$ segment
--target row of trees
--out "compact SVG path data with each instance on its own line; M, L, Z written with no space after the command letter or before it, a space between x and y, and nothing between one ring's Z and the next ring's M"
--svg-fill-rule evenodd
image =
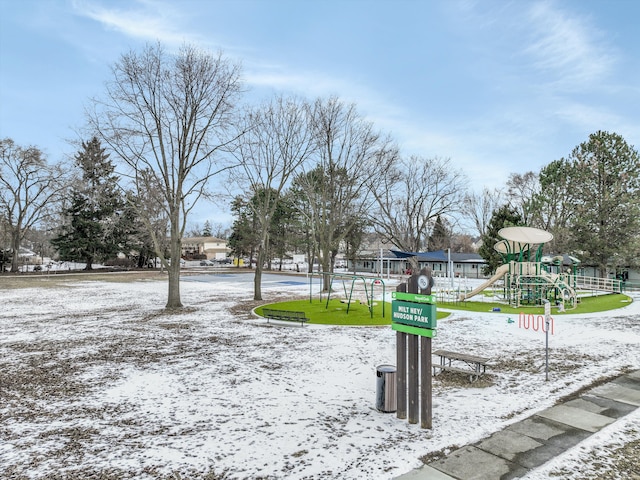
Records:
M73 166L64 169L62 165L49 166L40 151L36 147L21 148L9 139L0 140L2 182L5 186L0 195L0 205L2 209L0 233L4 246L9 246L2 261L10 264L12 272L19 271L19 249L27 234L42 256L49 245L54 248L60 258L65 260L85 262L87 271L92 269L92 264L114 258L117 254L135 252L134 257L140 267L155 251L150 236L137 214L140 202L136 195L122 188L114 166L98 138L94 138L82 143L82 147L75 157ZM166 219L161 219L155 230L165 237Z
M451 218L471 221L482 241L479 253L487 260L486 274L492 273L503 260L492 247L499 240L498 231L507 226L525 225L541 228L554 234L554 240L545 246L547 253L571 253L590 265L596 266L602 276L616 268L637 266L640 249L640 166L638 153L617 134L599 131L593 134L566 158L551 162L538 173L511 174L504 190L486 190L479 194L466 194L460 204L464 186L458 173L448 168L448 163L435 159L427 160L412 158L410 162L393 158L388 169L380 168L381 174L366 186L354 206L342 201L340 207L349 211L342 221L331 223L333 205L341 201L342 186L335 196L325 196L330 179L317 171L297 174L286 192L260 192L250 199L237 198L233 208L236 218L230 243L237 255L252 255L264 239L257 238L257 219L266 200L279 207L268 218L268 238L272 247L269 257L281 257L284 252L306 249L308 259L314 257L324 237L312 234L320 228L333 227L347 256L358 249L363 235L371 229L401 250L412 251L445 249L453 246ZM327 214L308 222L312 213L324 207ZM338 244L327 242L331 255L335 256ZM320 258L330 258L326 253L320 252Z
M271 248L279 257L286 251L304 248L309 259L318 258L323 272L332 272L339 249L344 246L349 256L358 252L364 232L372 227L387 241L402 249L413 251L426 250L428 237L438 217L459 214L467 179L445 159L403 158L390 138L375 130L374 125L359 115L354 105L347 104L334 97L309 102L304 100L279 97L272 101L248 110L243 116L240 128L244 132L232 153L241 174L234 169L229 180L244 194L237 197L233 205L236 219L230 243L238 255L245 255L256 251L255 299L260 299L261 272ZM325 276L325 288L330 279Z
M506 193L497 191L474 195L468 194L466 177L445 158L404 157L394 142L358 113L355 107L335 97L310 100L281 96L256 106L240 107L241 91L240 68L223 58L186 45L176 54L167 54L160 44L121 56L103 96L92 100L87 119L94 138L83 145L75 160L81 173L66 198L54 245L65 256L78 256L81 250L88 261L102 252L136 248L157 251L169 273L168 309L180 307L179 262L165 262L164 257L179 258L189 214L201 198L213 199L221 193L210 190L212 177L226 178L237 219L230 240L237 253L257 253L254 298L261 299L261 270L270 253L305 249L310 259L317 255L324 272L331 272L338 249L344 245L350 255L357 252L363 234L371 229L401 250L422 251L434 246L442 247L458 219L471 218L479 234L487 235L491 221L504 207L516 210L521 218L510 221L547 228L562 237L588 223L596 218L588 216L586 179L565 184L564 217L553 210L558 204L551 188L559 188L558 178L568 181L568 167L555 177L551 174L562 165L580 161L573 174L588 167L610 172L606 159L620 167L608 180L635 177L634 191L616 198L628 208L627 220L637 209L637 153L621 139L617 148L603 140L615 135L599 132L603 145L591 156L574 153L570 159L552 163L539 174L511 175ZM33 203L33 219L16 221L9 195L2 197L2 219L8 231L24 232L43 219L52 198ZM55 181L42 190L56 196L71 183ZM598 187L617 196L623 194L605 182ZM12 185L21 184L21 177L3 173ZM51 179L63 180L65 171L50 172ZM93 238L80 250L80 237ZM6 156L13 165L23 154ZM39 167L29 171L45 172L42 160ZM3 141L3 149L14 145L8 140ZM623 152L629 157L623 162L618 158ZM107 149L116 159L112 165ZM635 222L626 225L637 230Z

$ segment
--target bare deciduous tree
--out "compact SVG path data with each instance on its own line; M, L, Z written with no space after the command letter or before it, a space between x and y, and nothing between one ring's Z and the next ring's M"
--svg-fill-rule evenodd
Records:
M529 225L531 221L531 216L533 208L533 200L540 190L540 186L537 173L530 171L523 174L511 173L507 182L507 192L506 196L510 206L518 211L522 218L525 225Z
M0 216L9 234L12 252L11 267L11 272L17 272L19 267L19 250L26 231L35 226L50 213L50 209L64 185L63 176L59 168L55 166L48 165L41 152L37 147L22 148L9 139L0 140Z
M466 191L466 176L452 168L449 160L440 158L429 159L413 156L408 159L401 159L389 173L379 179L380 183L372 183L371 188L377 201L377 215L373 216L376 231L402 251L418 252L428 247L426 240L438 216L448 217L460 211L462 200Z
M129 168L129 173L139 191L156 188L169 221L170 253L171 263L164 262L169 273L167 309L182 307L180 296L180 270L181 242L187 223L187 216L204 193L209 179L223 169L218 162L220 153L229 143L228 132L233 112L240 93L240 68L223 57L221 53L214 55L185 44L176 55L167 54L160 44L147 46L141 53L132 52L123 55L113 68L113 79L107 84L105 98L93 102L94 109L89 115L91 124ZM159 239L153 237L156 248L162 259Z
M247 111L240 127L244 133L234 152L239 162L239 166L230 179L247 194L246 204L251 210L257 222L258 249L254 281L254 300L262 300L261 283L262 273L272 220L283 192L292 177L307 162L315 147L308 123L308 107L305 103L293 98L278 97L262 106Z
M492 190L486 187L480 194L471 192L465 195L463 201L463 216L471 221L478 235L481 237L486 234L487 228L491 219L493 212L503 205L503 194L499 189L495 188Z
M376 179L384 174L386 167L396 155L396 149L392 142L375 131L372 124L360 116L353 105L347 105L333 97L325 100L318 98L311 111L311 123L317 148L314 156L315 164L313 169L296 178L297 187L303 192L308 205L309 224L313 226L313 237L317 243L322 271L326 273L332 272L339 246L356 223L369 216L373 199L368 185L377 183ZM324 289L328 289L330 278L325 274Z

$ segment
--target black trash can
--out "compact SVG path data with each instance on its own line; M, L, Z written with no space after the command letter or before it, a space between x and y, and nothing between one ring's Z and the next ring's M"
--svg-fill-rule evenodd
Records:
M387 413L396 412L397 408L396 381L396 367L391 365L380 365L377 369L376 409L382 412Z

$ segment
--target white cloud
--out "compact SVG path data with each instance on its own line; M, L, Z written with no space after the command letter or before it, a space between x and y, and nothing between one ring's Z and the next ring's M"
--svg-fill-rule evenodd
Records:
M587 131L594 131L602 129L610 129L615 131L619 125L621 120L618 115L611 113L604 108L573 102L567 102L560 106L556 112L557 116L565 120L574 125L578 125ZM604 128L608 125L610 127Z
M394 119L406 118L408 113L397 105L385 100L379 92L373 89L369 85L350 79L314 71L306 71L284 66L267 65L260 63L249 63L245 79L249 85L264 88L272 88L280 91L295 93L310 99L335 95L347 103L355 103L360 114L380 128L388 129L396 123Z
M289 91L312 93L312 96L319 96L324 94L328 91L339 89L339 81L325 75L306 72L301 72L293 70L289 71L285 68L265 68L254 64L245 75L245 80L251 85L259 87L266 87L280 90Z
M579 16L574 12L568 13L556 7L553 1L533 3L528 13L528 17L532 38L531 42L524 50L525 54L532 57L534 67L555 79L555 84L575 89L591 86L607 77L616 61L616 52L604 39L603 35L588 18Z
M128 3L126 8L119 8L111 6L104 6L99 3L87 0L72 0L72 6L76 14L89 18L101 24L107 29L114 30L130 37L147 40L158 40L171 46L175 46L185 42L198 40L191 35L180 31L180 24L181 12L168 3L154 0L138 0Z
M578 128L584 132L584 137L581 141L586 140L588 134L601 130L618 133L624 137L629 143L634 144L637 138L640 138L640 125L626 117L619 114L606 106L588 105L583 103L573 102L566 102L558 106L556 113L557 117Z

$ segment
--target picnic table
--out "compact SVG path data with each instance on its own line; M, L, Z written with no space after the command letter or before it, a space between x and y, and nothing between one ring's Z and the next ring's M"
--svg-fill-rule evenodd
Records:
M433 363L434 375L435 377L437 368L442 371L452 371L469 375L472 382L476 380L485 373L487 364L491 358L444 350L436 350L432 354L439 357L439 363Z

